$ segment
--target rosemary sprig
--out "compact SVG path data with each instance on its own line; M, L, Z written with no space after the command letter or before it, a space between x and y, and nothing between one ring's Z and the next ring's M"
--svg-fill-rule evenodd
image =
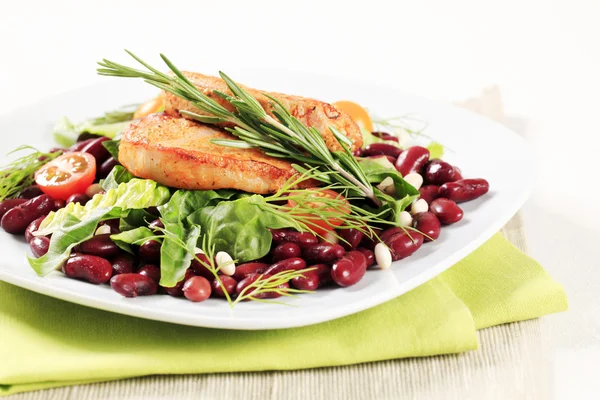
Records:
M167 57L161 54L162 59L175 76L170 76L154 68L130 52L126 50L129 55L148 70L146 71L136 69L105 59L98 63L100 67L97 71L101 75L142 79L146 82L188 101L211 116L205 116L181 109L181 113L200 122L212 124L227 122L233 124L234 128L226 128L229 132L245 142L244 146L237 141L227 140L215 140L214 143L236 147L253 147L261 150L271 157L290 159L298 163L302 169L316 168L320 172L335 172L327 177L332 181L351 188L355 192L370 200L377 206L381 205L372 186L361 171L360 167L349 149L351 141L333 127L329 127L344 151L330 151L321 135L315 128L306 126L293 116L277 99L265 94L272 102L274 118L266 112L257 100L221 71L220 76L226 83L232 95L217 91L213 91L216 95L229 102L236 110L230 111L197 89Z
M40 167L62 154L61 152L45 153L41 152L30 146L21 146L9 153L9 155L17 152L29 150L30 153L16 159L0 171L0 201L9 198L14 197L24 189L32 185L34 181L34 174Z

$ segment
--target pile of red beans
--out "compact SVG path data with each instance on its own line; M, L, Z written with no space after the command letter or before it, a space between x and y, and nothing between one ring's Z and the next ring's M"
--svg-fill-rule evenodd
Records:
M273 245L270 253L260 260L237 265L230 275L219 273L219 281L201 262L193 261L183 280L173 287L160 287L160 241L149 240L134 248L134 255L123 251L110 239L110 235L119 232L119 220L104 221L94 237L78 245L61 269L66 276L96 284L109 284L117 292L126 297L163 293L175 297L185 297L192 301L203 301L210 297L224 298L226 293L233 299L260 277L267 277L285 271L314 268L278 287L283 290L291 287L303 290L314 290L332 284L344 287L354 285L362 279L367 269L376 264L377 243L383 242L393 261L408 257L418 250L424 243L438 238L442 227L460 221L464 215L458 203L472 200L488 192L489 184L483 179L463 179L459 168L437 159L429 160L429 152L425 147L416 146L403 150L386 143L377 143L368 146L355 155L366 157L386 157L404 177L412 173L419 173L424 184L419 188L420 196L427 204L428 211L413 213L409 227L373 227L378 235L377 239L368 238L361 231L354 229L341 229L337 232L342 240L322 241L313 234L285 229L272 230ZM9 233L24 234L34 256L39 258L48 251L50 238L33 236L47 214L64 206L64 202L56 201L32 186L18 197L0 202L0 225ZM102 146L103 139L93 138L75 145L71 150L88 151L100 160L97 179L104 178L117 163ZM82 193L67 200L84 204L90 197ZM260 299L277 297L278 293L268 292L255 295ZM151 229L163 226L158 218L148 225ZM392 135L375 133L386 140L398 140ZM207 263L206 255L199 253L197 257ZM156 209L147 211L156 214Z

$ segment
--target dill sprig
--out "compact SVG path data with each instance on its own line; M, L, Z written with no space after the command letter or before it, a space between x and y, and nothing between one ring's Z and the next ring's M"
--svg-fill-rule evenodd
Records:
M32 185L34 181L34 174L40 167L62 154L60 151L51 153L47 153L41 152L30 146L21 146L9 153L9 155L14 153L28 150L29 153L14 160L0 171L0 201L9 198L14 197L26 188Z
M341 185L349 187L355 192L372 201L375 205L380 206L381 202L377 197L373 188L350 150L352 142L344 135L333 127L329 128L340 144L343 151L330 152L321 134L314 128L305 126L286 109L280 101L264 93L272 102L274 118L268 114L256 99L224 73L220 71L220 76L226 83L232 95L215 90L214 93L231 104L235 110L230 111L200 91L165 55L161 54L161 58L174 75L170 76L151 66L132 53L126 50L129 55L148 70L144 71L136 69L105 59L98 63L101 67L97 70L100 75L133 78L140 78L148 83L188 101L196 107L211 116L206 116L184 110L181 113L200 122L211 124L230 123L235 127L225 129L243 141L229 140L212 140L217 144L241 148L258 148L271 157L290 159L300 164L301 171L315 167L317 172L335 172L327 178Z
M260 297L262 295L276 294L282 296L292 297L296 294L309 293L313 293L313 291L282 287L281 286L297 277L304 277L304 273L314 270L315 267L298 270L288 270L280 272L270 276L263 275L261 274L258 278L243 289L238 295L232 305L232 307L241 301L250 300L262 302L285 304L287 304L270 300L266 300Z

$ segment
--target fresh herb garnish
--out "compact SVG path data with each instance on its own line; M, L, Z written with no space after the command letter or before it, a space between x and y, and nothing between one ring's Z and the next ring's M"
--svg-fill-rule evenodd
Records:
M214 140L217 144L239 147L252 147L262 149L268 156L293 160L300 164L300 173L315 167L312 179L318 179L321 175L317 172L333 172L328 179L350 189L360 195L369 199L378 206L382 203L376 196L373 188L350 151L351 140L331 126L330 129L344 150L331 152L319 132L314 128L307 127L294 117L289 112L278 100L266 94L272 101L274 118L267 113L257 100L221 71L220 75L232 93L231 95L215 90L216 95L228 101L236 109L232 112L207 96L194 86L168 58L161 54L162 59L175 76L170 76L154 68L132 53L127 51L136 61L145 67L147 71L138 70L106 59L99 62L98 74L102 75L133 78L142 78L144 81L190 102L196 107L211 115L203 116L189 111L181 110L180 112L200 122L212 124L228 122L236 126L227 130L243 141L223 140Z
M34 174L40 167L62 154L60 151L51 153L43 153L30 146L22 146L9 153L9 155L18 152L25 151L29 151L30 153L16 159L0 171L0 201L16 196L23 190L33 184L34 180Z

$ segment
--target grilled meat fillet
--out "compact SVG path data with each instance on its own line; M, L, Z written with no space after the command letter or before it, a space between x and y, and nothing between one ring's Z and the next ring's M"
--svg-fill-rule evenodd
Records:
M242 149L223 146L211 143L212 138L235 139L231 134L214 127L200 124L190 120L161 114L152 114L132 124L123 132L119 150L119 162L135 176L154 180L164 185L177 188L196 190L204 190L230 188L260 194L275 193L289 178L296 174L290 163L264 155L261 151L254 149ZM315 182L306 181L303 186L309 186Z
M327 103L307 98L284 94L267 92L266 93L280 101L289 112L307 126L316 128L320 132L328 147L332 151L342 150L341 146L330 131L328 126L333 126L343 133L353 141L352 150L356 150L362 146L362 137L359 126L346 114L338 110L333 106ZM233 110L232 106L225 100L213 93L214 89L231 95L226 83L222 79L193 72L182 72L190 81L207 96L219 103L229 110ZM179 116L179 110L191 111L201 115L210 115L193 106L188 102L168 92L162 92L164 100L166 113L173 116ZM261 91L244 87L251 95L255 97L266 111L273 117L272 111L271 100L264 96Z

